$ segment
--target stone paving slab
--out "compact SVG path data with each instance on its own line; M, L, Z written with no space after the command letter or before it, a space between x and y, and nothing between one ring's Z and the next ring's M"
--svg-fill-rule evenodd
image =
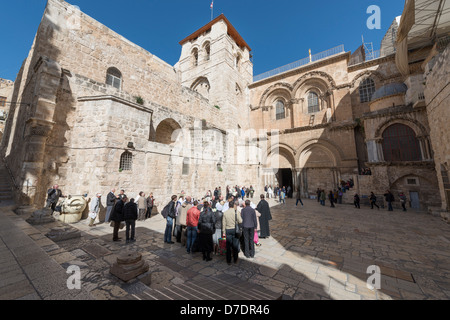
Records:
M256 300L255 290L263 296L258 299L275 299L283 295L294 299L321 300L336 299L340 300L441 299L446 300L450 298L450 259L448 233L450 226L439 218L424 213L375 211L365 208L359 210L347 205L339 205L335 208L323 207L315 201L304 200L305 206L296 208L290 198L285 206L272 203L271 237L261 240L262 246L256 248L255 259L246 259L241 252L238 264L227 266L224 256L214 256L211 262L203 262L199 253L188 255L179 243L169 245L162 242L166 222L159 214L143 222L137 222L136 243L128 245L123 242L112 242L112 228L107 224L98 224L93 228L87 227L87 220L71 225L81 231L81 238L54 243L43 237L51 228L63 226L60 222L31 227L19 217L0 210L0 240L9 239L9 244L0 242L0 271L5 270L4 287L0 286L0 299L3 295L8 299L61 299L136 300L169 299L176 297L206 298L200 293L206 290L226 299L236 299L236 295L223 289L224 282L243 289L242 298L250 298L247 293L252 293ZM109 268L122 250L133 250L140 252L151 268L147 273L128 283L122 282L109 273ZM81 267L83 292L60 290L67 276L64 272L71 264ZM369 290L366 284L368 278L367 267L375 264L381 268L381 290ZM52 270L53 276L45 283L39 278L43 270ZM11 220L22 232L13 232L1 222ZM32 243L39 249L36 255L25 248ZM16 284L17 290L9 292L9 283ZM193 292L188 289L196 286L201 288ZM20 258L15 258L13 254L20 254ZM18 271L20 267L25 278ZM124 230L120 234L124 239Z

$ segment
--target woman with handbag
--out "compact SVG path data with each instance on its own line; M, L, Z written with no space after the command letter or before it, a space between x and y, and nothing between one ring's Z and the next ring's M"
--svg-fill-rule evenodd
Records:
M214 214L212 210L209 206L209 202L205 201L203 205L203 209L200 216L198 223L198 234L200 251L202 251L203 255L203 260L210 261L212 260L211 253L214 249L213 244L213 235L215 232L215 218Z
M238 259L238 255L240 251L240 238L242 235L240 226L242 223L242 219L240 214L238 214L237 210L239 206L239 202L238 201L234 202L230 202L229 208L223 215L222 228L223 236L226 237L226 259L228 264L231 265L231 258L233 254L234 263L236 263Z

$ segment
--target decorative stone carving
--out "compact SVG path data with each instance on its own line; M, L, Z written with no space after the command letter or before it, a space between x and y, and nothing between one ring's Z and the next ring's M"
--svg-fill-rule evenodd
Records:
M48 223L55 222L55 220L52 215L52 210L49 208L42 208L44 209L37 210L32 213L31 217L26 220L29 224L34 225L39 225Z
M114 263L110 269L110 273L122 280L122 281L127 282L135 278L149 270L149 266L147 262L142 259L142 255L137 252L126 252L119 255L116 263Z
M54 217L59 220L65 223L76 223L81 220L82 214L87 205L87 200L82 196L69 196L68 198L64 199L60 202L61 208L61 212L54 212Z

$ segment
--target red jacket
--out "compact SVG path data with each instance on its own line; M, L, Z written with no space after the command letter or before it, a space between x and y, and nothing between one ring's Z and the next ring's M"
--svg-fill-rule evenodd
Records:
M200 210L196 207L198 206L193 206L192 208L187 211L187 215L186 222L187 227L196 227L198 226L198 222L200 215Z

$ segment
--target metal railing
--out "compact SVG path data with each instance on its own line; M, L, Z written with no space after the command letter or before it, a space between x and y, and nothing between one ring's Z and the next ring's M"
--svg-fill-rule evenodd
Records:
M283 73L308 64L339 54L345 52L343 44L338 46L319 53L312 55L311 56L294 62L278 68L272 70L256 76L253 78L253 82L255 82Z

